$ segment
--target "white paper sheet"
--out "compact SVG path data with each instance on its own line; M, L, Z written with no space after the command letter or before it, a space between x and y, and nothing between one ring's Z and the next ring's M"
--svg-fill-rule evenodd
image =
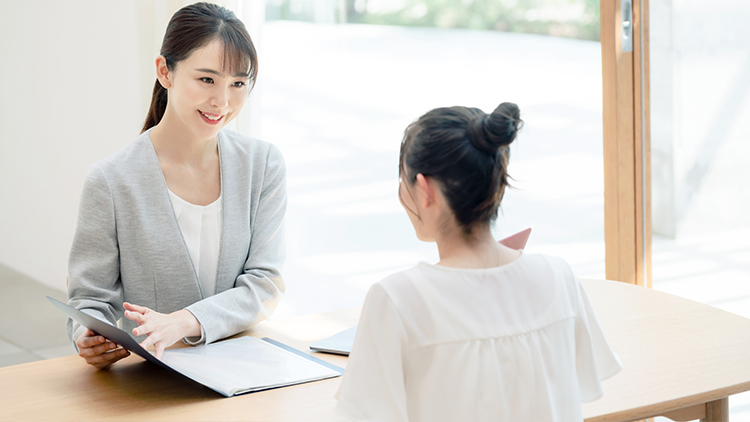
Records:
M161 361L187 376L227 396L276 387L295 384L339 376L338 372L285 350L255 337L243 337L197 347L171 349L164 351Z

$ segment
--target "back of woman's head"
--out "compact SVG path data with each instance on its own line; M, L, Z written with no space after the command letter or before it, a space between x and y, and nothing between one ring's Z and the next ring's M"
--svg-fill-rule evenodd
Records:
M169 21L163 41L160 54L165 57L167 67L171 72L182 61L186 59L196 50L216 39L220 40L223 46L223 67L220 71L236 75L248 74L251 87L257 75L257 55L251 39L244 25L232 11L214 4L201 2L186 6L176 12ZM145 131L159 123L166 109L167 101L167 91L157 79L153 90L152 101L143 129Z
M496 219L499 206L509 179L507 168L510 147L523 123L520 117L520 111L515 103L501 103L490 115L478 109L458 106L431 110L408 127L401 145L400 160L400 176L412 186L418 173L436 180L453 213L458 224L466 235L470 235L475 227L488 224Z

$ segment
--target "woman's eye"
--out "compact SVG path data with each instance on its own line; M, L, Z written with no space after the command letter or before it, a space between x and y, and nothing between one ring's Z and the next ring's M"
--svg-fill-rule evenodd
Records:
M203 77L201 78L200 79L200 80L206 83L213 83L213 79L208 77Z
M235 87L236 87L240 88L246 85L245 82L239 81L236 82L232 85Z

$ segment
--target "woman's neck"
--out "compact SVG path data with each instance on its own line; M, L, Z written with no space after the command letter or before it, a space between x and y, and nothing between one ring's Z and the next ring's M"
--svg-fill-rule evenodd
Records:
M205 166L207 161L214 161L218 153L217 141L216 137L206 140L198 139L183 125L173 121L166 112L161 121L154 127L150 133L150 137L160 161L167 161L197 167L201 167Z
M206 140L195 139L195 136L182 125L171 123L165 114L165 118L149 133L153 145L168 189L184 200L196 205L204 206L214 202L221 195L221 185L220 162L217 141L216 137Z
M471 235L464 234L459 226L445 231L435 238L438 248L440 259L439 265L458 268L489 268L501 266L512 262L521 255L520 251L511 249L500 244L494 239L488 226L474 229Z

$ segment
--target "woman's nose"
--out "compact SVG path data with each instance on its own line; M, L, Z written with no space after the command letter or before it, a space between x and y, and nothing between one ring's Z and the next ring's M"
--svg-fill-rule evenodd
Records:
M229 94L226 89L221 88L217 88L213 93L211 101L211 106L222 109L228 107L228 102Z

